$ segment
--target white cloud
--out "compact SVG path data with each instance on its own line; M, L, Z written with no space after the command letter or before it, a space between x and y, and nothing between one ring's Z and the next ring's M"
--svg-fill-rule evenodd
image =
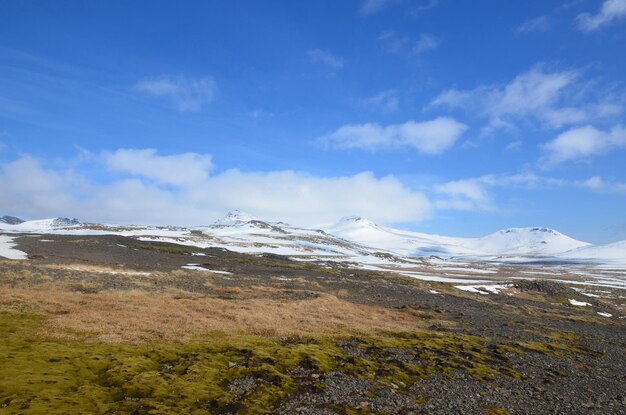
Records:
M613 22L614 21L626 18L626 0L605 0L597 14L583 13L577 16L577 23L580 30L587 32L595 31Z
M210 103L214 98L216 87L216 83L213 78L208 76L200 78L191 78L179 77L175 78L163 77L145 79L134 85L133 89L138 92L157 97L163 97L171 99L180 112L196 112L201 110L204 105Z
M363 106L381 110L387 112L392 112L397 110L399 106L399 99L398 94L396 90L386 90L378 94L364 99L359 102Z
M429 155L439 154L451 148L457 140L467 128L467 126L451 118L445 117L440 117L432 120L420 122L413 121L385 126L373 123L345 125L318 140L324 145L345 149L359 149L373 151L384 149L395 149L405 147L410 147L421 153Z
M211 156L194 153L187 153L165 156L158 155L155 149L119 149L114 152L102 152L101 157L106 166L112 170L132 174L156 181L164 184L181 185L199 183L208 178L209 172L213 166Z
M440 209L469 210L494 210L492 197L485 184L481 179L467 179L461 180L453 181L437 185L435 189L437 193L445 195L445 199L440 199L435 202L435 206Z
M537 65L528 71L517 76L506 85L486 85L470 90L451 89L442 92L429 104L433 106L445 106L451 109L463 109L487 119L489 123L483 128L483 133L491 133L499 129L515 129L519 122L538 121L543 127L556 128L588 121L593 119L614 117L622 112L622 105L611 102L611 97L598 91L598 97L589 97L589 93L580 82L581 74L576 70L556 71L546 71L544 65Z
M515 32L519 34L524 34L536 32L544 32L548 30L550 26L550 22L547 16L543 15L524 21L522 24L515 28Z
M61 170L55 171L46 171L40 168L39 163L33 157L26 156L7 163L0 163L0 210L36 217L43 208L44 212L47 206L53 206L62 211L71 211L74 207L74 197L78 197L83 191L83 182L70 171Z
M621 182L613 180L608 181L599 176L594 176L580 183L582 187L584 187L596 191L603 192L626 193L626 182Z
M422 33L414 46L413 51L418 54L437 49L441 43L441 39L430 34Z
M602 131L590 125L574 128L566 131L560 134L553 140L543 145L542 148L544 154L540 162L544 167L551 167L569 161L584 159L606 153L613 149L626 148L626 128L620 125L615 126L609 131Z
M134 150L150 162L135 170L126 170L126 160L119 165L131 176L119 178L104 176L111 181L103 184L100 173L97 181L87 176L45 167L34 158L24 157L9 163L0 163L0 209L33 218L60 216L73 216L90 221L166 224L207 224L222 216L228 210L241 209L270 220L284 220L297 224L310 226L321 223L332 222L343 216L356 214L382 222L417 221L426 219L432 213L428 197L405 186L394 176L377 177L370 172L338 177L321 177L293 171L253 172L229 170L219 174L202 177L167 179L154 172L153 158L160 159L151 151ZM165 165L167 170L176 164L179 171L188 168L188 154L170 156ZM107 162L108 155L102 154L88 160L94 164L84 171L91 171L102 161ZM191 163L198 163L195 157ZM117 151L106 154L121 153Z
M307 52L307 56L312 62L321 63L327 66L333 70L339 70L343 68L345 63L343 59L335 56L329 52L319 49L312 49Z

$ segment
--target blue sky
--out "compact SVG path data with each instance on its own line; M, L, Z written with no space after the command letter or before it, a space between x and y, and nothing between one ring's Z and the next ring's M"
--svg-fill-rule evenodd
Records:
M579 239L597 243L626 239L626 12L626 0L590 1L500 1L400 0L264 2L82 1L2 1L0 10L0 213L33 218L63 215L90 221L190 224L207 224L236 207L265 218L312 226L353 214L423 232L465 236L486 234L504 227L550 226Z

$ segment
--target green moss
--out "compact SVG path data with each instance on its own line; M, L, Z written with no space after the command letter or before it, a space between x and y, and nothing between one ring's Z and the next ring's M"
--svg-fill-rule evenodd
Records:
M353 373L362 378L390 383L409 385L418 380L427 378L431 373L459 370L466 371L478 380L490 380L499 375L505 375L520 379L521 375L512 369L503 366L505 359L500 354L496 346L489 344L486 340L480 337L448 333L444 334L429 332L417 332L415 333L387 333L383 335L363 339L359 346L373 359L354 358L343 365L342 370ZM399 349L409 351L410 363L392 359L390 351Z
M111 411L130 412L141 409L149 413L151 408L157 413L191 413L196 410L219 412L234 405L243 409L248 413L267 413L274 404L298 386L288 374L290 368L304 363L321 371L331 370L339 349L329 340L283 345L272 339L253 337L229 338L221 335L196 344L162 344L150 346L99 344L89 344L82 342L52 341L41 339L36 333L43 319L35 315L0 313L0 365L2 372L0 379L0 413L99 413ZM249 375L257 379L256 387L242 396L237 396L229 387L232 381Z
M556 354L586 352L578 343L541 342L495 343L481 337L449 333L425 332L406 333L388 332L352 339L358 353L339 347L349 339L296 337L282 340L257 336L231 336L215 333L201 342L142 345L89 343L82 341L57 341L41 338L37 333L45 318L36 315L0 312L0 414L133 413L156 413L160 414L240 412L254 414L271 413L273 408L299 387L293 369L299 367L317 373L337 371L371 381L380 388L404 389L434 373L465 371L476 379L488 381L502 375L521 379L521 375L506 364L508 353L538 352ZM253 378L253 386L243 390L236 387L237 380ZM316 390L323 390L323 382L314 384ZM569 340L574 337L559 335L554 336Z

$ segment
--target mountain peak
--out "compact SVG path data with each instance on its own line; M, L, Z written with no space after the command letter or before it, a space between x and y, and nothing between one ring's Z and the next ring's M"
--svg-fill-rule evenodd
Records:
M340 219L339 224L351 224L353 223L361 225L371 226L375 226L377 225L373 222L369 220L359 216L347 216Z
M11 225L16 225L20 224L24 222L25 221L21 219L13 216L2 216L4 217L0 217L0 222Z
M229 212L222 218L213 223L216 225L220 225L224 226L233 225L237 225L247 223L253 221L260 221L259 218L251 214L238 210L234 210Z

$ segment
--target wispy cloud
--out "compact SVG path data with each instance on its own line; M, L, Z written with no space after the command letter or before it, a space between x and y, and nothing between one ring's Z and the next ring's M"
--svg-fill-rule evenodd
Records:
M605 0L602 4L600 9L596 14L586 13L579 14L577 17L578 28L585 32L591 32L597 30L614 22L615 21L626 18L626 0Z
M442 44L442 39L432 34L424 33L420 34L417 39L404 35L399 34L392 30L387 30L376 39L386 45L389 52L396 54L417 55L437 49Z
M360 100L359 104L365 107L381 110L385 112L392 112L397 110L399 106L399 101L398 92L393 89L389 90L383 91L373 96Z
M415 44L413 51L418 54L437 49L441 43L441 39L433 35L425 33L422 33Z
M543 167L548 168L569 161L585 159L607 153L612 150L622 149L626 148L626 128L620 125L614 127L608 131L602 131L590 125L574 128L566 131L560 134L553 140L543 145L542 148L544 154L540 162Z
M469 127L451 118L441 117L432 120L419 122L411 121L400 124L395 124L384 126L374 123L344 125L333 132L317 140L324 145L342 149L357 149L369 151L375 151L388 149L411 148L423 154L430 155L440 154L451 148L461 135Z
M446 182L435 186L435 192L442 196L434 201L434 205L440 209L468 210L469 211L494 211L498 209L496 205L493 193L493 188L525 188L529 189L562 186L567 183L555 178L539 176L531 172L524 172L516 174L491 174Z
M585 187L592 190L600 192L617 193L626 193L626 182L623 182L611 179L607 180L599 176L593 176L586 180L581 182L581 186Z
M141 81L134 85L133 90L142 93L156 97L169 98L180 112L196 112L201 110L203 106L213 101L216 89L216 82L211 76L198 78L178 77L173 78L167 77L148 78Z
M488 123L483 129L483 133L489 134L498 129L515 129L519 121L538 121L542 126L554 129L569 125L582 123L595 119L609 119L620 114L624 108L619 100L613 101L609 93L602 95L597 87L593 93L586 89L579 70L547 71L544 65L540 64L519 75L506 85L484 85L471 90L450 89L442 92L429 104L433 106L445 106L451 109L462 109L487 119Z
M428 0L420 4L414 5L409 7L406 13L409 16L413 18L417 18L421 16L425 12L434 8L439 4L439 0Z
M496 189L524 189L528 190L561 188L582 189L604 193L626 193L626 183L612 179L605 179L599 176L593 176L587 179L581 180L566 179L537 174L531 171L512 174L491 174L440 183L434 186L434 195L432 204L436 209L451 210L481 211L494 212L502 210L496 199Z
M366 16L378 13L397 0L363 0L359 8L359 14Z
M519 34L523 34L539 32L543 32L547 31L550 27L550 21L547 15L544 15L529 19L525 21L520 25L515 28L514 31Z
M522 141L518 140L516 140L507 144L504 150L506 152L516 152L521 150L523 144Z
M345 64L344 59L338 57L327 51L319 49L314 49L307 51L307 56L312 62L324 64L328 67L333 70L339 70L343 68Z

